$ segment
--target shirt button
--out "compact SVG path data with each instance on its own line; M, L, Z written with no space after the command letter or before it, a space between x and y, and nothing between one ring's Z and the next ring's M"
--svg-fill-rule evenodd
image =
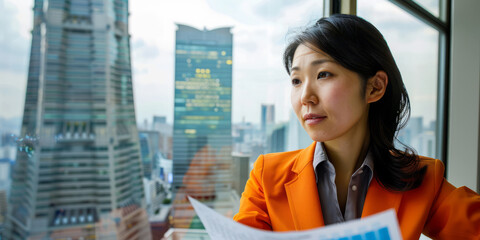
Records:
M351 187L353 191L356 191L357 190L357 186L355 185L354 185Z

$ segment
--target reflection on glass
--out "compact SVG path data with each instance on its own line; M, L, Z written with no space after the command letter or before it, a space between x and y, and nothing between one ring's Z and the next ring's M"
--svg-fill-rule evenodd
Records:
M401 72L407 90L409 94L411 105L411 117L406 127L399 132L398 139L402 142L412 147L417 150L418 154L436 158L436 137L435 133L436 125L437 93L438 65L438 44L439 34L436 30L422 22L393 4L385 0L360 0L358 3L358 15L369 21L377 27L383 35L388 43Z

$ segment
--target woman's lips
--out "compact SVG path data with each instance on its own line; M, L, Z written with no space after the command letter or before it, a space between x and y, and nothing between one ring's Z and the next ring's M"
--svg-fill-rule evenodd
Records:
M310 113L308 113L303 116L303 117L307 125L314 125L319 123L325 119L326 117L326 116L318 114Z

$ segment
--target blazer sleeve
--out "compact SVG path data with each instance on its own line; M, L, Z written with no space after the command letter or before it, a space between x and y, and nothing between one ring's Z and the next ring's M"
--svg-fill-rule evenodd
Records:
M480 195L466 187L456 188L443 178L444 166L440 160L435 160L435 188L439 189L430 211L429 217L424 229L424 234L434 239L480 239Z
M256 161L253 169L251 172L240 201L240 205L239 212L234 216L234 220L240 223L256 228L267 230L272 230L271 223L269 216L264 193L263 184L264 156L260 155Z

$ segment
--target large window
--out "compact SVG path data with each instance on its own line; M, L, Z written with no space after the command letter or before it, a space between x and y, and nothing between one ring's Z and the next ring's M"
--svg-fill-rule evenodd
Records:
M395 58L410 98L411 108L411 117L406 127L399 132L398 139L403 143L412 147L417 150L418 154L431 157L445 159L443 155L443 132L444 95L443 91L445 84L444 67L445 58L442 41L445 34L444 29L434 25L425 20L426 16L433 18L440 22L439 18L435 18L432 14L439 16L439 1L419 1L427 10L411 2L408 6L385 0L358 0L357 5L357 14L374 24L384 36ZM416 7L416 12L407 8L412 6Z
M24 1L4 0L0 17L6 23L0 26L0 146L0 194L10 195L11 176L4 175L22 157L26 166L34 161L27 161L34 153L28 144L39 143L43 157L38 171L47 173L38 184L49 183L42 191L66 190L72 183L80 189L91 188L93 193L90 203L81 210L73 203L69 211L54 210L61 204L43 196L38 197L42 201L40 217L59 216L48 220L59 225L68 214L101 219L106 211L116 216L115 209L128 206L130 195L146 201L143 209L151 218L160 219L168 226L177 216L188 218L188 228L199 228L188 203L176 202L170 183L190 180L200 188L208 186L217 193L202 196L205 201L226 199L231 202L215 209L230 218L234 214L252 162L258 155L266 152L283 151L306 147L311 141L292 113L290 101L290 79L283 66L282 55L290 34L294 34L323 16L324 0L281 1L257 0L237 1L209 0L156 1L96 0L52 1L30 0ZM445 13L445 0L357 0L357 14L374 24L384 35L398 65L410 97L412 111L409 123L398 135L399 140L417 150L419 154L445 160L445 109L447 78L448 19ZM182 86L174 84L194 77L203 85L208 78L209 86L218 86L218 93L208 94L203 91L178 91ZM188 108L194 105L206 106L184 123L203 123L204 130L187 124L174 130L174 116L189 115ZM48 24L47 33L34 25L44 20L63 21L56 11L66 11L75 20L56 27ZM233 149L225 148L223 162L231 162L233 166L213 164L203 157L213 155L214 146L231 145ZM38 132L44 137L21 135L22 113L33 130L37 119L46 122ZM178 145L181 153L191 151L182 164L171 164L175 157L175 131L184 137L183 142L191 145ZM204 34L217 33L203 39L183 40L177 36L180 25L183 30ZM105 19L116 21L92 32L80 24L106 24L97 14L106 14ZM38 89L42 62L46 60L45 89ZM219 135L220 128L225 136L192 140L204 131ZM40 92L44 93L43 100L51 105L39 109L36 98L24 96L36 96ZM205 231L187 231L169 234L190 234L194 237L205 236ZM179 203L177 214L167 218L172 202ZM129 178L132 171L143 172L143 189L139 174ZM72 179L55 181L51 176L68 176ZM74 199L73 194L58 194L57 198ZM49 6L51 16L43 16L42 8ZM201 178L189 178L187 173L208 175ZM225 38L221 46L215 46L215 38ZM71 32L62 28L68 25L80 28ZM232 198L218 189L236 192ZM106 198L117 200L118 204L110 205ZM135 114L140 135L133 124ZM47 44L41 42L42 34L46 34ZM95 174L94 180L81 180ZM183 88L194 88L191 81ZM44 57L41 48L49 47ZM16 184L26 189L36 189L25 185ZM135 97L134 108L131 94L132 88ZM58 154L61 149L71 155ZM63 185L58 190L54 187L57 183ZM83 65L92 67L83 72ZM50 123L59 118L58 125ZM117 177L117 182L106 184ZM77 19L90 19L83 23ZM202 169L191 167L200 164ZM59 96L70 100L65 102Z
M357 14L374 24L382 33L387 41L401 73L410 98L411 110L411 117L406 127L399 132L398 137L399 141L416 149L418 154L435 158L439 158L446 162L446 99L448 91L445 90L448 83L447 72L448 25L444 0L417 0L418 5L411 1L402 2L398 1L374 0L358 0ZM421 239L429 239L422 234Z

